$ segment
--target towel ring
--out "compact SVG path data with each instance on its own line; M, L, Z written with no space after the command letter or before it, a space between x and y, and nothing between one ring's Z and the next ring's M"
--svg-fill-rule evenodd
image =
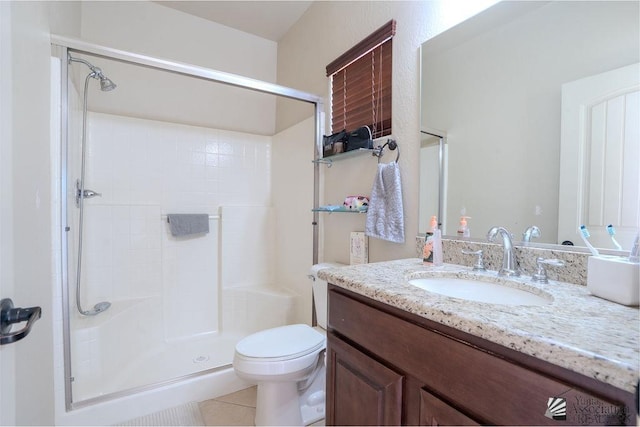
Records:
M391 151L392 149L392 151L397 149L397 156L395 161L396 163L399 161L400 153L397 142L395 140L389 139L388 139L386 143L384 145L380 146L377 147L372 154L378 158L378 163L380 163L380 158L383 156L383 152L384 148L388 146Z

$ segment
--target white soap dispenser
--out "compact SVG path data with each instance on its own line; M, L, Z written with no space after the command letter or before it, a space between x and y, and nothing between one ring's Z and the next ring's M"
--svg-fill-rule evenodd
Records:
M466 238L470 237L470 230L468 226L467 219L471 219L471 217L465 216L461 216L460 219L459 226L457 232L457 236L460 238Z

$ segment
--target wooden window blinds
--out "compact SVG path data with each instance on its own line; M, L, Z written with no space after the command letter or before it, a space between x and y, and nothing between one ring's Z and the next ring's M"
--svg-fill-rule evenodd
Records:
M395 34L396 24L395 20L391 20L366 38L326 66L327 77L331 77L331 119L332 133L338 132L342 130L352 131L366 124L371 129L373 138L391 135L392 109L392 38Z

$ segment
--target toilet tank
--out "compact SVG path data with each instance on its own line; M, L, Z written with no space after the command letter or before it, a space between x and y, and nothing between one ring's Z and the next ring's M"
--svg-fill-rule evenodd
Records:
M346 266L345 264L329 262L331 263L322 263L313 265L310 272L310 277L312 281L313 294L316 314L317 324L325 330L327 327L327 290L328 286L326 281L318 278L318 272L323 269Z

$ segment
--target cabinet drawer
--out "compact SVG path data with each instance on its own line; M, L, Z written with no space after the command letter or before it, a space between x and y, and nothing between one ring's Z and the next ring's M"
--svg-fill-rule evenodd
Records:
M618 424L631 422L631 408L627 408L623 403L602 398L596 390L578 389L571 384L539 373L505 358L439 332L409 322L332 290L329 294L329 329L352 341L383 360L422 382L439 395L473 418L489 423L515 425L551 425ZM560 414L554 420L547 410L549 399L566 403L566 420Z

